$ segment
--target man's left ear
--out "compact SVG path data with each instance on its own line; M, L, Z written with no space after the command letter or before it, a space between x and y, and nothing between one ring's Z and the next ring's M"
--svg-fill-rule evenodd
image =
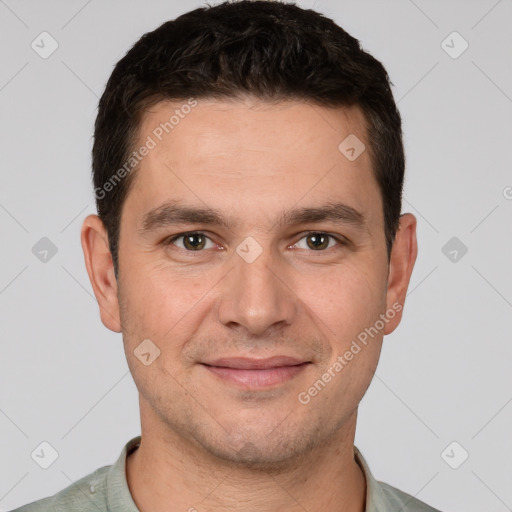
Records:
M384 334L389 334L394 331L399 324L401 320L407 290L417 255L417 246L416 229L417 221L415 216L410 213L405 213L400 216L400 223L393 243L390 260L388 278L388 284L386 296L386 302L387 310L392 309L396 312L395 316L387 322L384 330Z

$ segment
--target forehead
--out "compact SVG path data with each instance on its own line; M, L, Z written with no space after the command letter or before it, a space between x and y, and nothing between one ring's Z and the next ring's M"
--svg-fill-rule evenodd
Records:
M366 123L362 111L357 107L328 108L300 101L270 103L259 100L201 100L159 102L142 116L136 148L145 145L152 146L139 163L132 189L127 200L137 203L133 207L146 211L169 199L188 200L196 205L209 206L219 211L227 207L239 214L247 207L259 203L260 210L276 209L279 205L288 207L300 202L302 206L315 206L315 201L332 202L341 200L359 210L380 202L380 195L373 175L366 134Z
M202 99L196 100L192 98L180 101L161 101L143 113L139 129L139 143L143 143L150 136L157 146L153 154L161 152L157 149L173 149L176 158L184 156L180 148L186 141L187 149L194 148L197 152L186 154L188 158L203 156L207 154L211 157L217 156L229 149L241 149L247 154L247 150L255 150L261 152L274 152L288 159L293 156L310 151L331 153L349 135L356 136L366 145L366 120L362 111L358 106L329 108L305 101L294 101L268 102L254 98L217 100ZM282 142L287 142L287 146L282 146Z

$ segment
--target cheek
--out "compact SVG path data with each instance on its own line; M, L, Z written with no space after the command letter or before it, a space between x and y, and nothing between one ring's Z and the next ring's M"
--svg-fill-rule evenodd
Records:
M180 279L170 276L168 270L165 274L154 267L150 269L140 263L136 273L124 280L120 288L121 318L123 325L123 342L127 361L135 382L142 395L149 401L157 400L162 391L162 383L172 388L180 378L180 354L187 341L193 337L193 330L197 322L200 305L195 306L202 294L193 286L189 286ZM149 352L152 362L146 366L143 354Z
M375 265L370 265L366 267L347 264L345 267L332 268L321 276L317 275L314 279L303 277L298 287L309 292L301 293L300 297L312 312L321 320L330 338L334 337L338 340L345 340L349 337L356 335L361 330L373 324L385 307L385 281L380 272L373 270L379 268Z
M122 322L127 332L126 341L131 345L139 343L142 339L149 338L163 351L179 350L181 341L185 342L192 334L192 330L201 320L206 302L201 300L216 281L205 275L195 275L189 271L184 273L177 270L170 270L168 266L140 261L132 261L133 267L136 271L129 275L125 275L120 290L120 301L122 305Z
M357 406L370 384L378 362L382 345L383 330L375 331L375 324L385 310L385 284L376 273L353 270L338 273L325 282L324 291L308 298L308 307L314 310L321 321L317 322L327 337L326 343L330 345L329 359L325 362L316 378L311 383L310 392L316 395L313 401L318 415L332 415L339 419L339 414L347 414Z

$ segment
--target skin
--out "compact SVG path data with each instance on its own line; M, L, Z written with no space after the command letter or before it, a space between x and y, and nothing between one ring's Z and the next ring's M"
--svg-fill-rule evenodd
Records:
M99 218L92 214L84 220L81 235L87 270L99 305L102 322L112 331L122 332L126 358L139 392L142 443L127 460L127 481L135 503L142 512L176 510L208 510L293 511L314 510L358 512L365 511L365 478L352 453L358 407L377 367L384 335L392 332L402 319L400 310L307 405L299 402L298 395L311 387L364 330L395 304L403 305L417 253L416 220L412 214L402 214L388 265L381 195L373 174L368 150L351 162L337 148L352 133L367 145L364 116L358 106L333 109L296 101L273 104L250 98L231 101L202 100L142 160L122 211L118 279L114 275L107 234ZM268 389L242 388L219 378L200 363L216 358L239 356L262 358L283 354L310 362L296 376ZM234 224L229 227L191 223L141 233L143 214L171 198L193 206L214 208ZM363 228L333 220L295 225L277 223L282 210L319 206L331 201L343 202L365 215ZM182 104L161 101L144 116L140 127L140 144ZM151 339L161 354L147 367L133 353L144 339ZM248 236L256 240L263 252L250 264L235 251ZM208 237L192 240L204 244L194 252L182 237L165 246L165 239L196 230ZM330 237L319 249L312 244L308 231L332 234L346 241L345 245Z

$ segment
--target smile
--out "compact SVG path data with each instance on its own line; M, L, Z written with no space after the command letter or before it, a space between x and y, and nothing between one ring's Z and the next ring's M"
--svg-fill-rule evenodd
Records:
M308 361L301 361L295 358L283 356L277 356L272 358L262 359L236 358L223 358L207 364L202 363L206 369L224 382L238 385L245 389L265 389L279 385L289 381L303 371L311 363Z

